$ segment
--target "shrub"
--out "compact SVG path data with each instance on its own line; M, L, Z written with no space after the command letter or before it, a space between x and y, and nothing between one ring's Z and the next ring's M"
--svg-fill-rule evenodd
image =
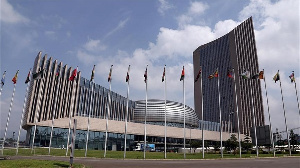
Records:
M298 151L291 151L291 154L299 154L300 152Z

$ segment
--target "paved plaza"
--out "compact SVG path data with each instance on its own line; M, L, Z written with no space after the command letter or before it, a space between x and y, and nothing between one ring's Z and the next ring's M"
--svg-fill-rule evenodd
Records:
M124 159L126 160L118 159L110 159L88 158L74 158L74 163L80 163L90 167L99 168L160 168L219 168L300 168L300 157L283 157L279 158L259 158L237 159L222 159L200 160L140 160ZM69 157L42 156L12 156L11 158L12 160L23 159L29 159L52 160L69 161Z

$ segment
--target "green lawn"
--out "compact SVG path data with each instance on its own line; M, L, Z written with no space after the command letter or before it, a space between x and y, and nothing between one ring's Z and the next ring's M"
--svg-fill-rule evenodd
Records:
M69 163L67 162L57 161L39 160L0 160L0 167L3 168L33 168L31 167L40 168L58 168L69 167ZM83 168L86 166L79 164L74 164L73 167L76 168Z
M31 149L24 149L20 148L19 150L19 154L17 154L22 156L43 155L48 155L48 148L36 148L34 152L32 153L31 154ZM127 151L126 154L126 158L129 159L143 159L143 152L133 151ZM122 151L107 151L106 158L110 158L123 159L124 152ZM104 151L102 150L88 150L87 155L87 157L104 158ZM146 159L163 159L164 157L164 153L162 152L146 152ZM53 149L55 148L51 149L51 155L54 156L65 156L66 149ZM167 159L183 159L184 156L183 153L167 153ZM194 154L186 153L186 159L202 159L202 153L198 153ZM216 154L212 153L206 154L205 152L205 159L217 159L221 158L220 154ZM4 151L4 155L13 156L17 153L15 149L5 149ZM86 150L80 149L82 150L79 149L75 150L75 157L84 157L85 151ZM239 154L233 155L235 154L225 154L224 152L224 158L239 158ZM245 158L256 157L256 154L242 154L242 158ZM259 157L273 157L273 154L259 154ZM277 157L287 156L289 154L276 154L276 158ZM292 156L300 156L300 154L292 154Z

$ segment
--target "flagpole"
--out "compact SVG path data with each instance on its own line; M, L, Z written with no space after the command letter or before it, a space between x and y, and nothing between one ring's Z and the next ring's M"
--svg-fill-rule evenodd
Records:
M38 117L39 119L40 106L41 102L40 97L42 89L41 84L42 86L42 78L40 79L38 79L40 84L39 86L38 99L38 107L35 113L36 113L35 116L34 132L33 133L32 146L31 153L33 152L34 148L35 136L37 127Z
M186 149L185 151L186 145L186 129L185 131L186 125L185 127L186 123L185 125L186 122L185 119L186 121L185 114L186 111L185 108L186 110L185 105L185 84L184 86L185 82L184 83L185 79L185 76L183 79L183 98L184 106L183 104L184 112L184 131L183 129L184 133L184 159L186 159ZM183 68L184 70L184 65Z
M85 157L87 156L88 144L89 136L90 122L90 118L92 111L93 94L94 84L93 82L94 76L95 64L92 71L92 73L90 83L91 86L92 84L91 88L92 86L91 90L90 99L89 109L90 107L89 112L88 120L87 133L86 146L85 151Z
M3 86L3 85L1 85L0 92L0 97L2 92Z
M3 87L2 83L1 85L0 91L0 95L1 97Z
M13 92L10 105L8 116L6 125L5 130L3 141L2 148L2 152L1 152L3 156L4 147L6 138L6 137L8 126L10 118L10 116L12 108L14 97L16 85L16 82L14 85Z
M0 95L1 97L2 90L4 85L4 81L3 82L2 84L2 80L4 80L5 80L5 76L6 72L5 70L2 78L1 81Z
M85 157L87 156L88 144L89 136L90 122L90 118L92 110L93 93L94 85L93 80L91 80L90 83L91 86L92 84L91 88L90 101L89 107L90 107L88 119L87 133L86 142L85 153Z
M295 86L296 95L298 106L299 112L299 116L300 114L300 108L298 96L296 84L296 80L294 80Z
M143 150L144 153L143 158L146 159L146 158L145 154L147 145L146 144L146 127L147 113L147 80L145 81L146 83L146 95L145 106L146 104L145 108L145 112L144 125L144 152Z
M104 150L104 158L106 157L107 139L108 122L108 116L110 112L111 108L110 110L111 106L111 99L110 101L111 97L110 98L111 94L111 80L109 80L109 86L108 101L108 105L106 117L106 126L105 135Z
M238 134L239 149L239 155L241 159L241 145L240 130L239 117L238 102L237 92L236 85L236 79L235 77L237 73L234 73L234 85L235 89L236 101L236 110L237 120Z
M75 96L73 93L75 91L74 86L75 85L74 82L76 82L76 79L75 79L71 80L72 85L70 86L72 86L71 99L71 107L69 111L69 124L68 135L67 142L66 157L68 153L70 139L71 129L72 116L71 114L74 106L73 104ZM77 73L78 65L76 69L76 73L75 75L74 78L76 77ZM70 75L74 75L73 73L75 70L73 70L72 74ZM69 80L70 82L70 79Z
M267 89L265 77L264 75L263 78L265 86L265 91L267 102L266 100L268 109L269 121L270 125L269 126L270 132L270 136L272 145L273 153L273 157L275 157L275 151L274 142L271 123L271 118L269 106L268 96L267 91ZM263 76L264 74L264 68L263 70Z
M69 110L69 123L68 134L67 141L66 150L66 154L65 154L67 157L68 153L69 143L70 139L71 129L71 113ZM71 101L73 97L73 94L72 94ZM73 93L73 90L72 88L72 93ZM73 84L73 81L72 82Z
M50 140L49 145L49 149L48 154L50 155L52 140L53 136L54 122L54 118L57 104L56 101L57 101L59 86L59 76L56 76L57 80L56 78L56 89L54 99L54 107L52 111L52 118L51 129Z
M129 82L130 84L130 79L128 79L127 95L127 104L125 118L125 128L124 143L124 155L123 157L125 160L126 156L127 140L127 122L128 118L129 102L129 89L130 85ZM129 69L128 72L129 74Z
M223 158L223 152L222 137L222 116L221 107L221 103L220 102L221 102L220 98L221 100L220 96L219 83L219 76L218 78L218 88L219 100L219 111L220 125L220 144L221 158ZM217 70L218 72L218 69Z
M66 154L65 154L67 157L68 153L69 143L70 139L71 129L71 113L69 110L69 125L68 134L67 143L66 148L67 146L66 150ZM73 94L73 90L72 88L72 92Z
M28 92L29 88L30 82L28 82L27 85L25 96L24 101L22 112L20 124L19 129L17 141L16 155L18 155L19 142L21 130L23 122L24 115L26 104ZM31 69L30 67L29 76L31 75Z
M285 123L287 136L288 144L289 154L291 157L291 152L290 143L289 134L287 124L286 117L285 106L284 105L283 94L282 89L280 76L279 79L280 85L282 100L284 115ZM279 74L279 69L278 71L278 76Z
M205 149L204 133L204 116L203 103L204 105L203 100L203 94L204 96L203 91L202 81L203 77L202 79L202 73L201 75L200 82L202 98L201 102L201 106L202 110L201 117L202 121L201 126L202 131L201 129L202 133L202 157L204 160L205 156L205 152L204 147ZM201 66L200 68L202 68Z
M165 127L164 134L165 132L164 143L165 143L164 146L164 157L166 160L167 156L166 154L167 150L167 143L166 138L167 132L166 117L166 73L165 72L166 66L165 64L164 71L164 79L165 83L164 90L165 106L165 124L164 122Z
M255 137L256 153L256 157L258 157L259 153L258 148L257 137L256 122L256 118L254 108L254 104L253 100L254 94L253 96L254 92L253 94L253 88L254 87L250 88L251 96L252 112L252 116L254 131ZM252 80L250 80L250 84L252 87Z
M75 149L76 134L77 120L78 119L74 119L73 124L72 135L71 144L70 151L71 149L70 154L70 167L73 167L73 161Z

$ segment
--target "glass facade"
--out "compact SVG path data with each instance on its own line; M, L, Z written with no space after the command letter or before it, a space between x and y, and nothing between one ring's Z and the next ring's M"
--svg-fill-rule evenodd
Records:
M203 111L205 111L204 116L204 120L215 122L220 122L219 117L220 110L219 109L219 104L218 79L219 81L219 88L221 100L220 103L222 114L222 120L228 120L228 115L224 115L230 113L234 109L235 105L235 100L233 96L234 92L233 82L232 79L227 77L227 70L232 67L230 61L229 48L228 35L226 35L221 38L213 42L209 45L204 46L200 51L199 49L200 55L206 55L198 59L202 66L203 72L202 71L203 78L202 82L203 92L204 97L203 100ZM218 68L219 78L208 79L208 76L214 73Z
M202 130L202 123L203 121L203 126L204 130L212 131L216 131L219 132L220 128L220 123L215 122L205 121L199 120L199 129Z
M34 146L39 147L49 147L51 127L45 127L37 126ZM89 135L88 149L93 150L104 150L105 136L105 132L91 131L90 130ZM52 142L52 148L59 148L66 149L67 143L68 129L58 128L54 128ZM124 134L114 133L108 133L107 149L114 151L124 151ZM144 143L144 135L127 135L127 151L132 151L137 149L138 144ZM76 134L75 147L77 149L85 149L86 141L86 136L87 130L76 130ZM147 144L155 144L156 151L164 151L164 137L147 136ZM183 138L167 138L168 147L168 151L178 151L178 148L181 148L183 144ZM30 131L30 142L32 142L33 134L34 127L31 127L29 131ZM70 137L73 135L71 133Z
M199 118L201 118L203 112L203 119L201 120L216 122L220 122L220 110L222 115L221 122L228 125L232 123L233 131L237 133L237 119L239 119L241 133L248 134L250 133L250 128L254 126L254 119L256 122L256 126L264 126L264 118L261 91L260 81L258 80L243 79L240 74L249 71L251 76L257 74L259 71L257 54L256 50L252 18L249 18L227 34L211 42L200 46L194 51L193 56L194 72L195 78L198 73L201 66L202 86L199 81L195 83L194 88L195 110ZM216 78L209 79L208 76L214 73L218 69L218 77ZM235 76L235 79L227 77L228 71L233 71L232 75ZM223 130L224 132L227 126L223 126ZM201 105L203 100L203 109ZM254 116L251 112L254 111Z
M55 128L54 127L52 140L51 147L56 148L66 148L67 144L68 132L68 128ZM105 132L93 131L89 131L89 136L88 149L99 150L104 150L105 143ZM36 134L35 138L35 142L34 146L45 147L49 147L50 137L51 131L51 127L45 127L37 126ZM119 151L124 149L124 134L112 133L108 133L107 150ZM87 132L86 130L76 130L76 135L75 148L78 149L85 149ZM127 150L131 150L135 149L134 135L127 135ZM34 127L31 127L29 131L30 131L30 142L32 142ZM70 137L72 137L72 130L71 133Z
M37 126L34 146L39 147L49 147L50 138L51 134L51 127ZM68 128L53 128L53 134L51 148L66 148L67 144L68 132ZM89 131L89 136L88 149L95 150L104 150L105 136L105 132L95 131ZM118 133L108 133L107 150L120 151L124 150L124 134ZM144 143L144 135L127 135L127 150L131 151L136 149L139 143ZM76 130L76 134L75 147L77 149L85 149L87 132L86 130ZM167 147L168 151L176 151L183 146L183 138L173 138L167 137ZM156 151L164 151L164 137L152 136L147 136L146 138L148 144L155 144ZM204 130L211 131L219 131L219 123L204 121ZM34 129L33 125L28 131L29 135L28 139L31 144L33 136ZM189 127L192 129L201 129L201 121L199 121L199 128ZM71 132L70 139L72 136L72 130ZM148 124L153 124L152 122ZM187 140L187 145L189 142Z

